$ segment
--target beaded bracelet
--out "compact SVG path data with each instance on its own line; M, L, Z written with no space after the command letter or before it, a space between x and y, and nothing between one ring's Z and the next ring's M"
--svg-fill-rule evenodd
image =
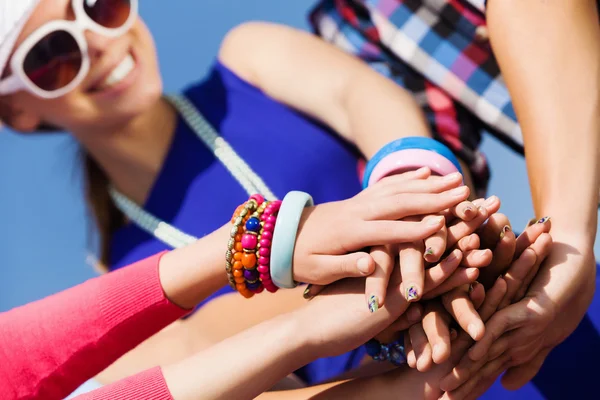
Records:
M270 292L275 292L279 289L272 281L270 270L271 243L278 212L281 205L281 201L266 202L261 195L252 195L248 201L237 208L231 220L233 225L231 232L226 255L226 268L230 285L248 299L255 294L261 293L265 289Z
M226 253L226 271L228 276L228 280L232 288L240 292L244 297L249 298L255 294L247 288L245 279L243 275L243 255L244 255L242 242L244 230L244 225L247 221L252 213L258 209L264 202L264 198L259 195L252 195L248 201L238 207L234 213L232 220L233 225L230 232L230 236Z
M370 339L365 345L367 353L376 361L382 362L383 361L388 361L396 366L400 366L407 362L406 360L404 348L402 344L403 339L399 339L389 344L383 344L374 339Z
M277 200L269 203L261 217L263 224L259 238L259 248L258 253L259 257L258 262L258 267L259 277L266 290L272 293L276 292L279 288L272 281L270 270L270 263L271 247L274 229L277 218L277 214L281 206L281 201Z

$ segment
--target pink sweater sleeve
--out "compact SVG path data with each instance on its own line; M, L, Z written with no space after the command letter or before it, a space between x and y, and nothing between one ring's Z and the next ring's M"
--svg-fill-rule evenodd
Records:
M100 372L122 355L163 328L184 315L187 311L173 304L166 298L159 280L158 265L162 253L92 280L39 301L0 314L0 399L62 399L83 383ZM152 382L160 392L169 394L159 369L154 369L138 375L130 379ZM154 396L157 400L168 397ZM120 399L118 395L111 399Z

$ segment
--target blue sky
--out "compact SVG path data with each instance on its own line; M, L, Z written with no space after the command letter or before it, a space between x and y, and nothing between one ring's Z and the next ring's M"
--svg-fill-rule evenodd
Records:
M55 135L51 137L22 137L5 130L0 135L0 248L3 260L0 270L0 311L40 298L78 283L94 275L94 271L85 261L89 244L93 242L92 227L88 220L81 196L82 191L77 146L67 135ZM169 2L141 2L141 13L154 35L159 53L161 67L167 91L176 91L202 78L217 53L221 39L229 29L242 22L250 20L265 20L283 23L301 28L307 28L306 17L307 11L316 0L214 0L208 1L178 0ZM511 218L515 229L520 229L533 214L523 158L504 147L492 138L486 137L484 147L493 171L490 193L498 194L504 202L501 210Z

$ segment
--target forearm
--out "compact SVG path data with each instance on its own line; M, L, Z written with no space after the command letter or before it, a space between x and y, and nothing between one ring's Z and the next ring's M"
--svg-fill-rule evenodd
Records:
M227 224L214 232L200 239L194 243L166 254L162 257L159 268L160 281L166 296L173 302L184 308L191 309L215 291L228 284L224 258L231 225Z
M504 77L512 97L515 110L523 131L526 151L526 159L534 205L538 217L548 215L552 217L554 230L566 231L573 235L579 235L591 245L596 234L598 194L598 164L600 101L600 34L595 0L552 1L534 0L490 0L487 15L492 44Z
M174 399L181 400L205 398L216 399L250 399L269 389L280 380L296 369L306 364L316 357L302 336L303 331L292 312L263 323L225 340L218 344L177 364L163 368L165 379Z

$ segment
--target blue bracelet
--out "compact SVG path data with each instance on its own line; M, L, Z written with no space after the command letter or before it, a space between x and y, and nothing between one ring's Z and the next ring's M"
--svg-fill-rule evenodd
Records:
M374 339L369 340L365 345L367 353L376 361L388 361L396 366L400 366L406 363L405 349L402 344L403 340L402 338L388 344L383 344Z
M462 173L462 170L459 161L449 148L443 144L433 139L424 137L408 137L396 140L389 143L383 147L367 162L363 177L363 189L367 188L369 180L374 168L382 159L390 154L400 150L411 149L419 149L432 151L446 158L456 167L458 171Z
M271 247L270 264L270 271L272 280L275 285L280 288L292 288L296 287L296 283L293 278L293 271L292 266L295 243L299 224L304 208L313 205L313 199L309 194L298 191L292 191L285 196L279 209L275 225Z

